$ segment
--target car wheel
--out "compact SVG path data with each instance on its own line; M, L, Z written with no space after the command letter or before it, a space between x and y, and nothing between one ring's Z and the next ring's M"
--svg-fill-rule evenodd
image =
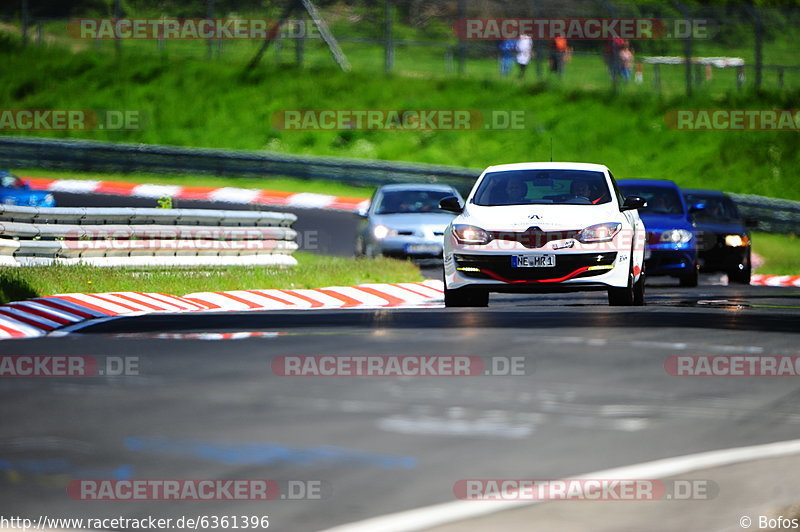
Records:
M699 269L695 266L691 271L684 274L679 277L680 282L680 286L685 287L694 287L698 286L699 282Z
M448 289L445 285L444 294L445 307L484 307L488 306L489 294L487 290L470 287L466 287L458 289Z
M635 290L632 271L629 274L627 286L622 288L614 287L608 289L608 300L610 306L630 306L634 305L635 295Z
M364 243L363 238L359 237L358 237L356 241L355 252L356 257L364 257L366 254L364 248Z
M728 272L729 282L737 284L749 285L751 280L751 270L750 255L748 251L746 259L742 265Z
M638 279L634 284L633 306L646 306L645 295L645 274L643 270Z
M728 273L729 281L736 284L749 285L751 280L751 268L749 265L742 269L737 269L732 271Z

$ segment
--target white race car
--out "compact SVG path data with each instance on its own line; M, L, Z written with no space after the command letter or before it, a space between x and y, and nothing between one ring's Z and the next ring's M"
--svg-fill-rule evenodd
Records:
M637 196L623 197L609 169L603 165L576 163L550 163L509 164L489 167L479 177L463 206L455 196L442 199L439 207L459 214L446 229L444 236L444 261L445 303L447 307L487 306L490 292L536 293L593 290L607 290L610 305L644 305L644 270L645 228L636 210L646 205L645 199Z

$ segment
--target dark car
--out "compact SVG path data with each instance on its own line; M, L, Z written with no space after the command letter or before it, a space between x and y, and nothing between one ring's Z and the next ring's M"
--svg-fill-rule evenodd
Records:
M747 225L753 225L753 220L743 220L733 200L721 191L689 189L684 189L683 194L693 213L698 234L698 247L699 261L702 271L715 272L723 271L727 274L730 282L740 284L749 284L751 276L751 236Z
M639 196L647 200L647 206L638 210L645 227L647 236L647 243L645 253L645 268L648 276L668 275L679 278L681 286L697 286L699 278L699 269L697 257L697 234L688 206L677 184L668 180L628 179L617 181L625 196Z

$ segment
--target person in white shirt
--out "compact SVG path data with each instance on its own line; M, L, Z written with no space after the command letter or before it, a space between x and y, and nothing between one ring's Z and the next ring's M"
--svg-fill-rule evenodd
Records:
M532 39L529 35L523 34L520 37L517 43L517 51L516 60L519 67L519 78L524 78L526 68L533 56L533 44Z

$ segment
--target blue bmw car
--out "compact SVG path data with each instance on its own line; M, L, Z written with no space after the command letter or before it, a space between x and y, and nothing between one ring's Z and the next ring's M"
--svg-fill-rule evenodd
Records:
M697 286L699 275L697 251L697 234L689 208L677 184L668 180L629 179L617 181L625 196L635 195L643 197L647 202L647 207L638 210L646 229L647 241L645 256L646 271L648 276L668 275L679 278L681 286Z
M22 206L55 207L55 200L51 192L33 190L27 182L7 170L0 170L0 204Z

